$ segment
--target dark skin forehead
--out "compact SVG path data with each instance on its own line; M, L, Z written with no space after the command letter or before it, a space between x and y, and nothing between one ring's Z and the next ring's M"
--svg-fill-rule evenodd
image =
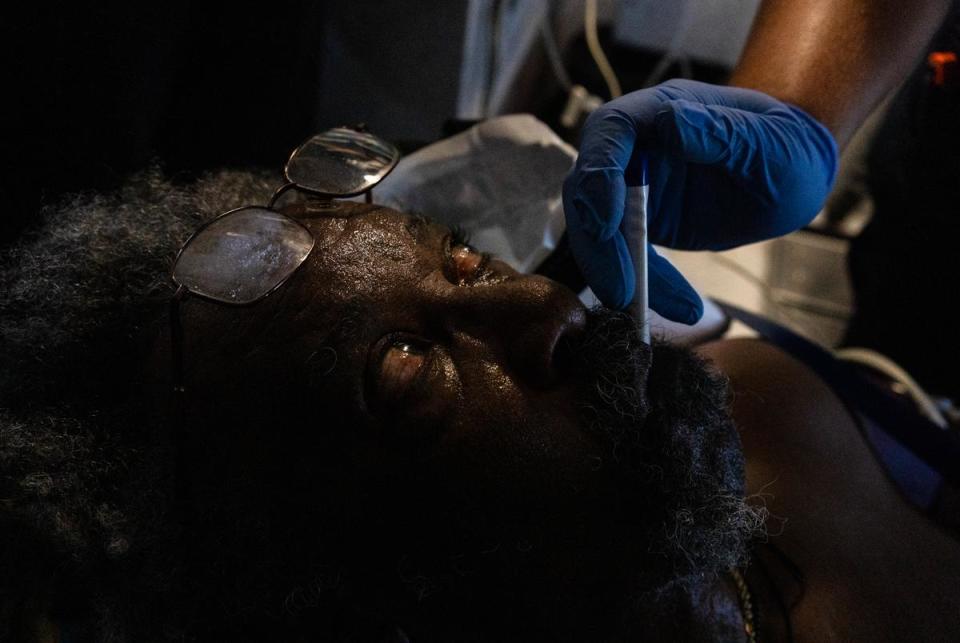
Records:
M372 208L342 204L337 216L303 217L298 219L314 233L317 244L303 269L303 278L293 285L290 297L306 297L311 315L340 318L344 310L367 310L374 305L384 309L389 292L397 288L412 287L428 270L435 269L444 230L419 218L415 218L384 208Z

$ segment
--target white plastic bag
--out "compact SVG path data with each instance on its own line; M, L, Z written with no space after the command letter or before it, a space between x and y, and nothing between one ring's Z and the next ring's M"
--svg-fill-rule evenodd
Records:
M470 234L471 240L478 248L491 252L521 272L532 272L554 249L564 229L561 185L575 158L577 152L543 123L531 115L519 114L499 117L481 123L462 133L435 143L401 159L397 167L374 191L375 202L403 211L424 214L443 224L460 226Z

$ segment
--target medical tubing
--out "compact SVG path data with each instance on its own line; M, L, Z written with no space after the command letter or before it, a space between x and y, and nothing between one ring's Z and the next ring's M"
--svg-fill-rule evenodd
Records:
M874 369L886 375L903 386L920 411L924 415L932 422L943 429L949 428L949 424L928 394L924 390L903 368L886 356L870 349L855 347L849 347L833 351L837 357L846 361L862 364Z
M619 81L600 44L598 35L597 20L597 7L596 0L586 0L584 15L584 29L589 51L607 86L612 100L622 95L622 90Z
M679 63L681 78L692 78L689 57L682 54L681 48L687 32L692 14L687 3L682 3L680 16L666 49L663 55L642 83L641 88L648 88L659 82L673 63Z

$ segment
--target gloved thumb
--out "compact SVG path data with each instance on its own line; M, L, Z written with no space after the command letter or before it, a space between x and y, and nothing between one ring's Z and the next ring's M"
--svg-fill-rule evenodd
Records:
M689 325L695 324L703 315L703 302L698 293L675 267L665 258L659 255L652 246L648 246L648 295L650 308L666 319Z

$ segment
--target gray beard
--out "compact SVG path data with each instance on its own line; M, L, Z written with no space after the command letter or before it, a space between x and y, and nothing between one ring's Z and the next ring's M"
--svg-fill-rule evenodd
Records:
M744 464L739 438L727 410L728 385L688 349L655 342L652 348L641 341L635 322L627 315L603 309L590 311L586 332L558 350L585 385L579 406L582 425L601 447L601 475L614 481L622 514L615 535L592 529L585 532L593 540L563 541L572 548L585 547L578 556L602 571L592 579L553 577L513 549L519 536L558 533L559 524L519 526L524 510L507 508L502 516L483 513L484 521L451 511L435 523L436 540L415 539L423 548L397 565L414 612L423 610L425 621L440 627L468 627L482 614L483 631L494 637L524 625L569 633L568 640L595 640L599 629L623 629L644 638L656 617L666 620L694 594L709 590L723 572L746 561L750 540L762 531L764 514L744 501ZM544 631L539 629L516 640L539 640ZM462 520L463 528L449 528ZM417 519L409 528L422 527Z
M649 563L637 583L637 595L655 594L675 585L695 583L746 562L749 541L763 531L765 512L746 503L744 496L744 462L739 438L728 411L728 389L726 379L709 371L705 362L686 348L655 341L651 347L642 343L635 321L627 315L598 307L590 312L586 337L573 350L576 358L596 382L592 400L582 405L582 421L608 448L609 465L626 494L628 506L637 509L632 518L641 533Z

